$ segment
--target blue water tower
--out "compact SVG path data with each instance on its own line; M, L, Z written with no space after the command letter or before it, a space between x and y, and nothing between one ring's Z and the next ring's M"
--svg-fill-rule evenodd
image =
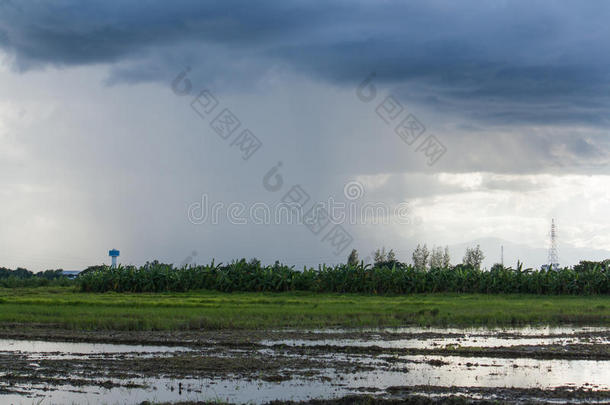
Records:
M109 255L112 259L112 267L115 268L117 267L117 257L119 257L120 253L120 251L115 249L113 249L109 251Z

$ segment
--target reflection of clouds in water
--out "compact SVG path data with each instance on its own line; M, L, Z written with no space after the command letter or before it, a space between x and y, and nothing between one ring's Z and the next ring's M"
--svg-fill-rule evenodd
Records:
M426 385L448 388L457 386L472 389L471 395L477 395L476 387L529 388L548 389L567 386L609 390L610 370L604 361L582 360L540 360L536 359L426 355L384 356L362 353L358 354L334 353L330 349L322 351L307 350L307 359L319 364L311 378L301 376L295 371L293 379L272 383L256 380L267 375L263 371L253 382L249 377L238 378L219 375L213 380L208 378L192 379L179 378L184 390L179 390L177 381L170 376L162 378L124 379L120 383L143 383L157 390L116 388L99 390L94 383L77 390L66 391L66 386L47 385L44 391L16 384L14 388L22 389L29 394L44 395L51 402L80 402L86 396L88 401L115 403L118 397L122 402L201 400L201 394L213 392L215 396L235 402L263 403L272 400L304 400L311 397L326 398L361 392L361 387L381 392L389 386L403 387L414 394L413 386ZM413 344L423 344L436 349L457 342L462 346L486 346L487 342L504 346L518 344L520 339L525 339L534 344L548 344L559 337L543 338L551 334L562 334L586 341L581 329L555 328L528 328L524 330L510 328L494 331L482 329L401 328L370 329L361 333L376 334L375 339L311 339L316 336L306 331L307 340L277 341L260 342L269 346L266 350L248 351L223 348L221 352L234 358L240 356L262 356L263 361L272 362L286 356L291 356L290 345L327 345L342 347L385 344L392 348L408 347ZM30 361L39 361L42 353L48 361L48 353L62 352L67 354L60 361L95 362L103 352L111 355L103 358L105 362L122 361L124 355L141 358L153 355L164 356L173 351L183 351L180 356L202 357L215 348L196 349L152 346L17 341L0 340L0 344L9 352L21 352ZM401 340L385 340L384 331L412 333L421 333L420 337ZM608 329L589 329L591 335L607 336ZM506 391L512 401L524 394L516 391ZM276 351L270 344L287 343L288 347ZM340 363L350 363L351 373L340 369ZM342 332L328 330L311 332L324 333L324 337ZM545 393L527 392L528 399L541 395L548 399ZM374 368L364 371L358 370L359 365ZM19 403L23 397L15 396L12 402ZM481 393L486 399L490 394L489 390ZM340 377L345 384L334 384ZM440 335L432 338L426 336L431 333ZM1 394L0 401L10 398ZM494 395L503 394L494 390ZM319 376L329 377L328 381ZM188 373L188 368L180 371ZM35 371L44 374L45 370Z

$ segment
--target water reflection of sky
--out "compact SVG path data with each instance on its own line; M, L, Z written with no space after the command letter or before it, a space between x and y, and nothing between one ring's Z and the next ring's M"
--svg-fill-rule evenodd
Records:
M59 403L80 403L135 404L143 402L219 400L233 402L263 403L273 400L305 400L313 398L328 398L369 391L375 393L393 386L483 387L550 388L561 386L585 387L600 390L610 390L610 361L576 360L543 360L523 358L513 359L477 357L412 355L403 356L333 353L309 353L307 358L323 361L329 367L320 371L329 381L316 377L290 380L277 383L233 378L175 380L164 378L141 379L137 378L115 382L142 384L149 388L118 388L106 389L93 386L78 387L66 386L40 386L24 385L10 388L24 391L26 395L0 395L0 403L29 404L43 400L40 404ZM478 329L455 329L405 328L368 331L367 339L332 339L333 334L340 336L351 331L328 330L314 331L312 339L266 341L268 348L260 350L259 354L274 356L272 344L361 346L374 345L393 348L415 348L438 347L455 344L463 346L492 346L537 345L573 343L591 343L582 333L595 333L593 344L608 344L610 328L543 328ZM102 355L169 356L177 352L199 350L180 347L0 340L0 354L18 353L33 361L42 358L96 357ZM338 360L375 367L372 371L337 374L333 366ZM244 355L242 350L229 351L232 356ZM376 334L383 335L383 339L374 340ZM5 388L0 377L0 393ZM299 354L293 354L298 365ZM92 385L95 377L91 376Z

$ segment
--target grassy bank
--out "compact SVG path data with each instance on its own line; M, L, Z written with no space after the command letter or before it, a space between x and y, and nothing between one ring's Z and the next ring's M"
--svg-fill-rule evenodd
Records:
M24 289L0 289L0 324L51 324L59 328L113 330L244 329L289 327L302 328L329 327L397 326L410 324L419 325L490 325L556 324L569 323L596 325L610 325L610 296L553 296L458 294L419 294L395 296L379 296L348 294L274 293L226 293L202 291L182 293L82 293L71 287L47 287Z

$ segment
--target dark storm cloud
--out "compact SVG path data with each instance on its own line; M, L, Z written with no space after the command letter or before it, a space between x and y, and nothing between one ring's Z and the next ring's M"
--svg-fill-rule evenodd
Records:
M51 2L6 0L0 3L0 44L14 55L17 68L24 70L46 65L115 64L109 83L166 80L187 62L205 72L208 80L222 79L224 75L239 75L239 83L255 80L268 68L279 63L310 76L352 87L372 71L376 71L378 83L387 83L403 99L427 104L443 112L456 113L472 119L499 124L522 122L541 124L557 123L607 126L609 113L610 31L607 23L610 7L608 2L495 1L475 2L416 1L408 2L386 1L309 1L305 2L261 1L130 1L84 2L69 0Z
M323 13L313 13L316 7L288 6L281 2L263 2L255 8L245 1L202 1L179 0L170 2L156 1L93 1L85 2L69 0L54 2L14 2L9 0L1 3L0 30L5 38L3 45L16 53L20 67L26 69L41 63L67 65L112 62L137 55L150 47L170 45L179 45L184 42L217 42L229 46L263 46L267 42L286 35L294 36L299 27L310 26L319 18L323 18Z

